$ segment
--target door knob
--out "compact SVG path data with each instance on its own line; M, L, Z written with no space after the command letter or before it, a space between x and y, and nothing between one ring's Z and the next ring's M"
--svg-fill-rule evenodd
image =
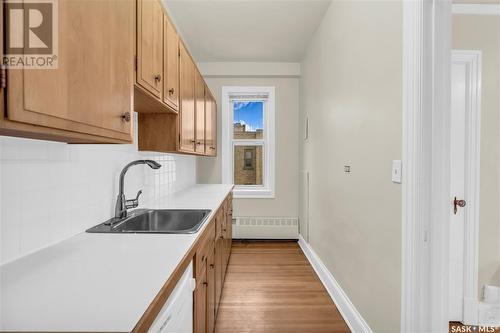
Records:
M161 80L161 76L162 75L158 74L154 76L154 79L156 82L160 82Z
M174 88L170 88L172 89L169 89L169 94L174 94L175 91Z
M462 208L466 206L467 202L465 200L461 199L460 200L455 197L454 200L454 214L456 215L458 211L458 207L460 207Z

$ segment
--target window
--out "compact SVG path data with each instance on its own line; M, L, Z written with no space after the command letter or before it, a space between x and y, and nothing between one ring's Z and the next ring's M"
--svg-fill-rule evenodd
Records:
M222 161L223 165L223 182L235 184L234 196L238 198L274 198L274 109L274 87L223 87L223 111L225 115L223 119Z
M251 148L249 149L245 149L244 158L244 169L247 170L254 170L254 166L255 164L254 162L255 148Z

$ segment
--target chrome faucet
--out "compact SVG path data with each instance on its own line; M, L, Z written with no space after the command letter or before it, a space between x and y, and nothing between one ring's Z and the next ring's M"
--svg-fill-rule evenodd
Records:
M136 160L126 165L123 169L120 174L119 183L119 191L115 208L115 219L122 219L127 217L127 210L129 209L136 208L139 204L139 198L142 193L142 190L138 191L137 195L135 199L127 200L124 193L124 181L125 175L129 168L135 165L145 164L154 169L158 169L162 166L155 161L151 160Z

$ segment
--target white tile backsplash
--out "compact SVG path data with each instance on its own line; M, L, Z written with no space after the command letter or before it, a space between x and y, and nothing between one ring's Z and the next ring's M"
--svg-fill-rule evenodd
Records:
M125 191L128 198L135 197L138 190L142 189L141 207L145 207L153 200L157 200L195 184L196 178L196 157L148 152L138 152L136 144L124 145L68 145L68 144L7 137L0 137L0 264L8 262L44 247L58 242L87 229L112 217L118 189L118 179L121 169L129 162L136 159L153 159L162 164L162 168L153 170L146 166L136 166L130 169L125 178Z

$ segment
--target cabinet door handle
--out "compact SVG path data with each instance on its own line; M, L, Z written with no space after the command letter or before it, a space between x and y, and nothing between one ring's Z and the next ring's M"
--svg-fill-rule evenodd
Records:
M170 95L174 94L175 91L174 88L170 88L172 89L169 89L168 93L169 91L169 94L172 94Z
M158 84L161 80L161 75L160 74L156 74L154 77L154 79Z
M203 285L206 286L209 284L207 282L203 282Z
M123 121L128 122L130 122L131 118L131 114L130 112L126 112L124 113L123 113L121 117Z
M210 268L213 269L214 267L214 265L212 264L210 264Z

